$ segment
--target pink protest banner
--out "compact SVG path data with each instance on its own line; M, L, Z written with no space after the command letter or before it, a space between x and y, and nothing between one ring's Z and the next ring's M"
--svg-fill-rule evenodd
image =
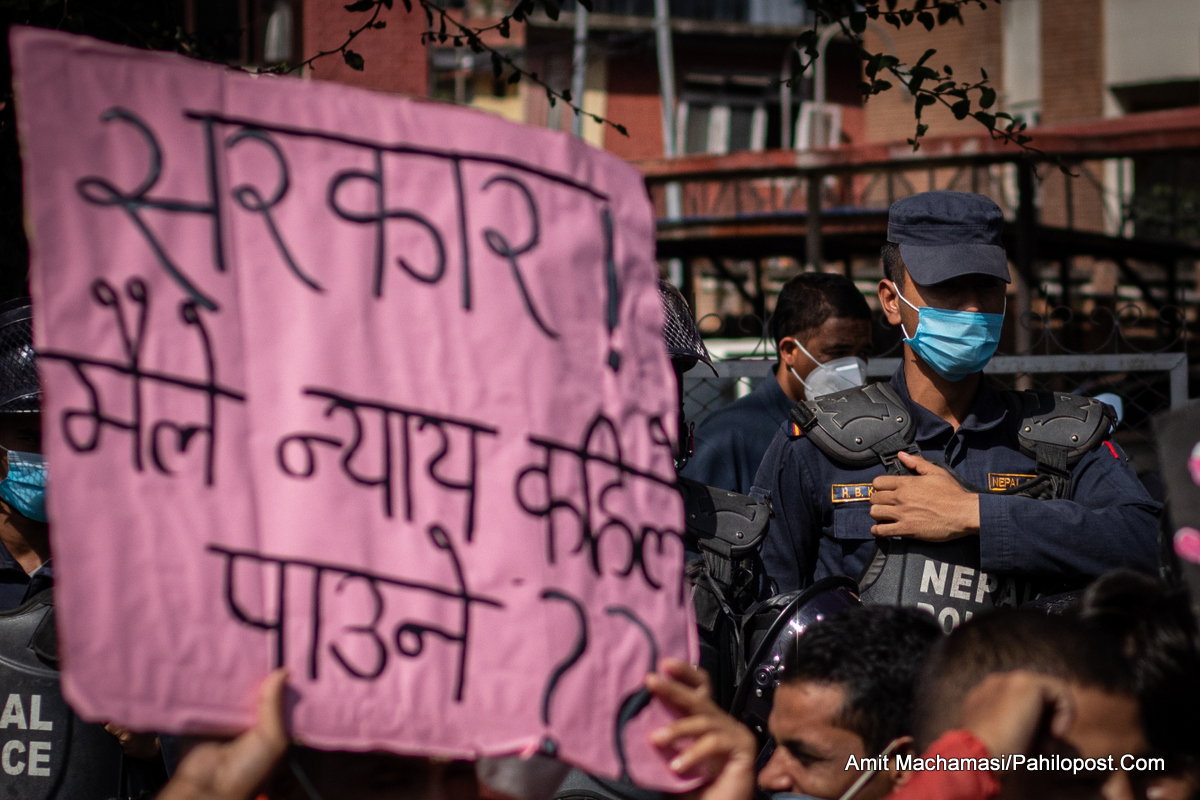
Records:
M693 649L683 575L682 516L668 434L676 425L673 377L660 338L662 312L656 289L652 210L636 170L570 137L455 108L315 82L238 74L178 57L140 52L46 31L16 29L12 38L32 261L36 340L45 387L44 427L50 473L49 504L66 695L82 715L145 730L203 731L247 725L257 683L272 666L287 665L300 699L293 716L296 735L316 746L464 756L543 750L603 775L627 774L648 786L678 787L645 735L668 715L641 692L643 676L663 656L687 657Z

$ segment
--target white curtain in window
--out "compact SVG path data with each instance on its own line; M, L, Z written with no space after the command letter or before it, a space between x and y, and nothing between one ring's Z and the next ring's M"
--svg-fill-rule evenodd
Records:
M288 0L277 0L267 22L265 33L263 56L266 63L277 63L290 60L292 56L293 26L292 8Z

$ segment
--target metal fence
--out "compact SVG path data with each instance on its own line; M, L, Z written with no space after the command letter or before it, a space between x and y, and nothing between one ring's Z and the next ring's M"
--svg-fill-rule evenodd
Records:
M1064 343L1064 330L1050 326L1053 314L1028 319L1034 353L1019 355L997 355L985 369L985 374L1005 388L1046 390L1095 396L1104 393L1116 394L1123 404L1123 416L1113 438L1126 450L1139 473L1156 467L1152 418L1165 411L1187 403L1189 368L1184 331L1177 330L1154 341L1136 339L1137 349L1116 324L1102 336L1089 338L1091 347L1102 352L1069 352ZM748 393L763 380L773 380L774 350L759 340L757 354L768 353L768 357L745 358L717 361L715 378L701 365L684 376L684 411L688 419L699 425L709 414ZM868 362L868 380L888 380L901 364L898 347ZM1146 349L1154 344L1162 347L1147 353Z

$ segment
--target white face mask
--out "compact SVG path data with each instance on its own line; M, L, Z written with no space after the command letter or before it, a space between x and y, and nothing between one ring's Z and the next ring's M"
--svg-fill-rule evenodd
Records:
M866 362L856 357L846 357L835 359L825 363L818 362L797 339L792 338L796 345L816 366L809 374L807 380L800 377L798 373L789 365L788 369L804 387L806 398L810 400L826 395L864 385L866 381Z

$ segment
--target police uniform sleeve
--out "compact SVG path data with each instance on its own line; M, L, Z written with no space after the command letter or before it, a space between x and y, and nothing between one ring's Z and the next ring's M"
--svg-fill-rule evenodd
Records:
M761 552L765 574L774 581L780 594L804 587L812 570L815 556L813 531L820 531L813 519L812 505L804 486L802 465L799 455L800 446L788 438L789 425L785 424L776 434L757 472L751 496L761 500L769 498L772 514Z
M733 432L731 425L715 424L717 415L713 415L704 421L695 432L694 441L694 452L680 474L685 477L703 484L732 491L739 491L732 440Z
M1121 448L1107 440L1081 460L1074 470L1072 500L1047 500L983 493L979 498L981 565L988 572L1020 572L1071 577L1099 575L1110 569L1125 567L1151 572L1157 568L1157 517L1163 507L1152 499L1135 474Z

